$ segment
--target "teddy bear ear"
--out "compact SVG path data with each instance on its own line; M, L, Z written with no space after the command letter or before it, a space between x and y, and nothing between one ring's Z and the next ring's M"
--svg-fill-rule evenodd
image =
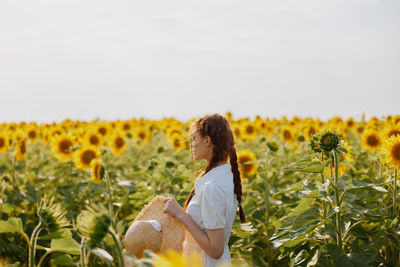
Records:
M143 254L146 249L150 250L156 253L160 252L161 245L162 241L162 233L156 227L162 227L158 222L154 222L138 220L133 223L129 228L125 236L124 240L125 250L139 258L143 257ZM153 225L153 224L157 226L155 227Z

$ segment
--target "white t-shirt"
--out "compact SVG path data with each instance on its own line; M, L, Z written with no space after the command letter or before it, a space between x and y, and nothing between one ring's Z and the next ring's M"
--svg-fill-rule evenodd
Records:
M183 253L189 254L193 251L199 251L202 257L202 262L205 267L213 267L223 263L231 264L231 258L228 244L232 229L232 225L234 221L238 204L234 190L233 175L230 168L230 164L226 163L212 169L202 177L197 180L195 184L195 194L191 200L186 210L203 231L206 229L219 229L224 228L224 250L223 254L219 259L215 259L209 256L204 250L200 248L195 240L187 230L186 237L183 246Z

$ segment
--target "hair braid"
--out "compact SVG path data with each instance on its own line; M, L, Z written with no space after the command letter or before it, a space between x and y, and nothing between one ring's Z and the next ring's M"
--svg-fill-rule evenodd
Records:
M234 189L239 205L239 213L240 219L242 223L246 222L245 214L241 205L242 195L242 187L241 183L240 172L238 167L236 150L233 145L231 149L230 158L231 170L233 175Z

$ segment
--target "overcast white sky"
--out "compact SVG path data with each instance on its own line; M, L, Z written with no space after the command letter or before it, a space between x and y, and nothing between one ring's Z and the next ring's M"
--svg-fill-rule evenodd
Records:
M97 118L110 120L137 117L155 119L172 116L184 120L206 113L231 111L235 117L260 115L264 117L297 116L310 116L325 119L335 115L360 118L361 114L381 116L388 114L400 114L400 0L242 0L203 0L199 1L179 0L108 1L98 0L0 0L0 122L19 121L23 120L44 122L59 121L66 118L89 120Z

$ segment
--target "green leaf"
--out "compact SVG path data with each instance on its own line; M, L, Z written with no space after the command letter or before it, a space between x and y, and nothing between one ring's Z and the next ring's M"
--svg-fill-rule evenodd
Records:
M301 266L306 262L307 258L307 254L306 250L301 250L297 255L291 265L291 267L300 266Z
M341 254L336 258L334 267L354 267L354 266L347 254Z
M133 191L135 191L135 187L133 182L132 181L120 180L116 182L119 184L117 185L119 185L126 188L131 189Z
M282 170L289 171L305 172L310 173L321 173L323 170L323 166L321 162L315 161L307 161L305 162L301 161L299 162L295 162L286 167L283 167Z
M353 252L349 254L349 257L353 264L357 266L358 267L365 267L372 266L376 259L376 257L374 251L365 251L362 253Z
M101 258L108 264L106 265L111 265L113 260L113 258L106 250L99 248L95 248L91 250L92 253Z
M78 243L75 240L71 239L52 239L50 247L52 251L57 252L62 252L74 255L79 255L80 253L80 247Z
M1 175L8 169L6 165L0 165L0 175Z
M68 229L59 229L58 231L42 236L41 236L37 239L45 240L58 239L62 238L66 239L71 238L72 235L70 230Z
M15 210L15 206L11 204L7 203L3 203L2 206L2 211L3 213L7 213L9 215ZM1 203L1 199L0 201Z
M11 218L6 221L0 221L0 233L8 233L19 232L23 232L23 227L22 220L19 218L14 217L12 218Z
M57 257L53 260L54 264L59 265L66 266L70 266L75 265L74 261L73 261L71 256L67 254L63 254L63 255Z
M315 208L310 208L301 214L296 217L292 225L292 228L295 229L301 228L308 225L313 222L319 222L319 216L320 218L319 210Z
M338 185L338 189L352 190L369 188L374 189L380 192L388 192L386 189L380 186L374 184L370 184L363 181L357 180L352 180L353 185L347 185L341 180Z
M337 245L333 244L328 244L325 246L327 250L327 254L333 259L335 259L342 253L340 249Z
M283 219L281 220L286 220L291 217L299 215L306 211L306 210L310 208L309 204L309 200L306 198L302 198L299 202L299 204Z

